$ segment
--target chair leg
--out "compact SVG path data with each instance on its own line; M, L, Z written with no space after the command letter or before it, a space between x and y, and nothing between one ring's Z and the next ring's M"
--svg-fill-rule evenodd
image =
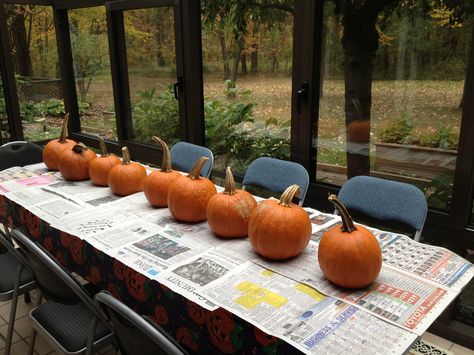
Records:
M29 292L26 292L24 295L24 302L27 304L31 303L31 297Z
M29 355L33 355L35 346L36 337L37 333L33 326L30 334L30 338L28 350L27 354ZM42 294L38 289L38 298L36 302L35 307L37 307L41 304L42 300Z
M9 319L7 336L5 342L5 355L9 355L10 354L12 338L13 337L14 325L16 316L19 288L20 280L23 269L23 265L20 265L18 269L13 292Z

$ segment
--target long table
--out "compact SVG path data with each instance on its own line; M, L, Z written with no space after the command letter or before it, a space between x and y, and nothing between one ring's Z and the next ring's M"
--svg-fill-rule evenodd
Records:
M40 243L64 266L99 287L108 291L141 314L148 315L192 353L247 353L257 354L280 353L404 353L459 293L474 274L474 266L446 249L420 244L403 235L372 229L382 246L384 262L381 274L371 287L356 292L337 288L326 281L318 266L317 249L320 236L338 221L338 217L307 208L313 227L312 241L303 254L285 262L272 262L261 258L253 252L247 240L223 240L213 236L206 223L191 225L174 222L167 209L154 209L148 205L142 193L118 199L105 188L93 187L89 182L73 183L62 181L59 176L46 173L41 166L35 166L19 176L0 172L0 217L10 225L24 228L32 238Z

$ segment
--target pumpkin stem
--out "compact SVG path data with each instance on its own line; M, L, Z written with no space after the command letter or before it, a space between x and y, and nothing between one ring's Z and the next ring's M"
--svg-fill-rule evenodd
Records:
M130 154L128 148L124 146L122 149L122 163L123 165L127 165L131 163Z
M230 167L229 165L226 169L225 188L224 192L222 193L229 195L234 195L235 193L234 178Z
M357 229L354 224L352 219L346 208L342 203L337 197L336 195L332 194L328 196L328 201L330 201L340 213L342 221L342 226L341 228L343 232L351 233Z
M75 145L74 146L72 149L75 153L81 154L84 151L88 149L86 145L80 142Z
M99 147L101 152L101 156L104 157L110 156L109 155L109 154L106 146L104 141L100 136L99 139Z
M188 177L189 177L193 180L199 179L201 170L208 160L208 158L206 157L200 157L193 166L188 175Z
M63 119L61 133L60 137L58 140L59 143L65 143L67 139L68 131L68 127L69 113L66 113Z
M163 152L163 156L161 168L161 171L167 173L172 171L171 165L170 152L168 147L166 143L160 138L156 136L152 136L152 141L161 145Z
M298 197L300 193L300 187L295 184L290 186L285 190L281 196L280 200L279 205L286 207L291 207L294 196Z

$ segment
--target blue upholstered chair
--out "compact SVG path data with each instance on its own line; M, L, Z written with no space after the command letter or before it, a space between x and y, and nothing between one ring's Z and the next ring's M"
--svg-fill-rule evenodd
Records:
M38 163L42 161L42 147L36 144L28 142L22 141L13 141L0 146L0 171L14 166L23 166L31 164Z
M308 173L304 167L298 163L266 157L261 157L253 161L249 166L244 176L243 183L243 190L250 186L260 187L273 192L280 193L293 184L297 184L300 188L299 204L302 205L306 195L309 184L309 177Z
M151 321L141 316L124 304L105 291L96 294L94 299L106 312L114 328L116 336L116 341L121 354L134 355L145 355L166 354L179 355L186 353L175 340L171 338L157 325Z
M348 210L359 212L382 221L401 222L411 227L416 231L414 239L419 242L427 213L427 204L426 199L422 191L413 185L409 184L372 177L366 176L357 176L347 181L341 188L338 197Z
M201 175L205 177L209 177L211 173L213 165L214 159L212 151L205 147L185 142L178 142L170 148L170 153L172 168L184 172L189 172L196 161L201 157L205 157L209 158L201 171Z

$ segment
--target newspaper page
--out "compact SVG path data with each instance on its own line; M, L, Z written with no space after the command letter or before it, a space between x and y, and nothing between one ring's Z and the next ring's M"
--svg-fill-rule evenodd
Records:
M43 162L40 163L32 164L24 166L23 168L26 170L34 172L37 175L47 174L51 174L53 172L49 170Z
M463 258L447 249L417 242L404 235L377 230L373 232L380 244L384 263L403 270L448 287L451 289L460 291L474 276L474 265Z
M456 296L457 292L449 290L415 276L383 264L380 274L374 283L367 288L360 290L352 290L339 288L328 281L320 269L317 257L317 244L311 242L304 252L297 257L283 261L271 261L259 257L252 261L256 263L290 278L313 287L326 295L338 298L366 311L380 318L421 335L442 312Z
M110 251L110 255L135 270L151 278L155 278L162 272L178 264L195 257L209 250L209 248L198 243L193 244L179 240L175 240L159 232L155 232L150 235L150 233L122 247ZM144 221L141 221L138 228L142 228Z
M217 304L253 324L270 335L277 336L305 353L321 354L403 354L416 339L416 335L381 320L355 307L334 298L325 296L308 286L275 273L258 265L248 262L202 288L201 293Z
M0 183L0 194L4 194L10 192L17 191L34 187L39 186L47 185L55 181L56 178L52 175L42 175L36 176L37 175L29 177L19 179L11 180Z
M200 289L207 284L224 276L230 271L239 265L230 258L226 258L213 251L209 251L177 265L165 272L158 275L157 280L174 291L178 293L209 310L214 310L218 307L206 298L201 295Z

